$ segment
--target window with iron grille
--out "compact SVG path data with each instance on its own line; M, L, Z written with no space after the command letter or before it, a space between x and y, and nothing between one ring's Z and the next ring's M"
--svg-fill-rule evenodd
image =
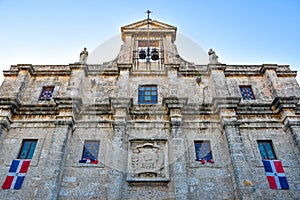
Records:
M247 85L243 86L239 86L241 94L242 94L242 98L245 100L254 100L255 98L253 91L250 85Z
M259 140L258 142L257 140L259 150L261 155L262 159L267 159L272 160L276 159L276 156L273 149L272 145L272 141L270 140Z
M18 156L18 159L32 159L37 143L38 140L36 139L24 139L22 143L21 149Z
M140 104L157 104L157 86L155 85L144 85L139 87L138 102Z
M157 61L159 60L159 41L157 40L139 40L138 43L138 54L139 62Z
M196 161L212 161L213 157L212 158L212 153L210 143L210 141L202 140L204 141L194 141L196 156Z
M48 101L52 99L53 92L54 90L54 86L44 86L42 89L41 96L40 94L39 100L46 101Z
M97 160L98 158L98 154L100 145L100 141L98 140L92 140L90 141L88 140L84 142L84 145L82 155L82 160L88 160L86 159L93 160Z

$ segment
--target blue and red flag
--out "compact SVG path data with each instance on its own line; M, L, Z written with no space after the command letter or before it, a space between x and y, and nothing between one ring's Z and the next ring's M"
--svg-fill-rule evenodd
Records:
M289 189L289 186L286 177L284 173L284 168L283 170L282 164L280 160L263 160L263 162L265 170L269 184L271 189Z
M93 164L98 164L98 160L96 159L83 159L78 161L80 162L78 163L82 163Z
M24 159L17 159L13 160L11 165L7 176L2 186L3 189L20 189L24 180L25 176L30 164L30 160Z

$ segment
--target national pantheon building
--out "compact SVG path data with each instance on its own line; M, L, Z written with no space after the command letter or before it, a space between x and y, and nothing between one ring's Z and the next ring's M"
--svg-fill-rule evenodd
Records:
M41 199L45 200L64 199L166 199L196 199L300 199L300 88L295 78L297 72L290 69L289 65L268 64L254 65L236 65L220 63L215 49L207 49L208 62L200 65L185 60L178 52L175 44L177 27L149 18L121 27L121 35L123 43L116 59L99 64L87 64L89 53L86 47L79 55L79 61L66 65L43 65L21 64L13 65L3 72L5 78L0 89L0 171L0 199Z

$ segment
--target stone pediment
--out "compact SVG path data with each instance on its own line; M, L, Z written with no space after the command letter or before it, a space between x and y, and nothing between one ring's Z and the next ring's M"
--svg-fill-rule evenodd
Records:
M148 28L148 19L147 19L137 22L121 27L122 32L127 30L142 29ZM176 27L156 20L151 20L150 18L149 23L149 28L158 29L168 29L176 31L177 29Z
M170 34L171 34L174 42L176 35L177 27L170 25L156 20L148 19L150 20L146 19L121 27L122 37L123 41L125 41L125 36L126 34L139 33L146 33L146 31L158 33L157 32L161 33Z

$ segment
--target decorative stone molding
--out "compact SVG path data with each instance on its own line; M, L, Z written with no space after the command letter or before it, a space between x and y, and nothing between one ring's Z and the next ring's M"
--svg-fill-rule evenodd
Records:
M169 176L168 149L167 141L153 140L149 141L130 141L128 153L128 168L127 181L168 181L170 180Z
M237 108L239 103L240 103L241 99L241 97L214 97L212 100L213 105L215 109L214 109L217 114L220 110L220 109L224 108L228 109L233 108Z
M277 97L273 100L272 104L275 108L277 111L278 112L282 111L282 109L287 108L296 108L296 104L299 102L300 98L295 96L291 96L293 97Z
M260 73L263 74L264 74L266 70L275 70L275 72L278 68L277 64L263 64L260 70Z
M27 70L31 75L33 75L35 71L33 67L32 68L32 64L18 64L17 67L19 71L23 70Z

